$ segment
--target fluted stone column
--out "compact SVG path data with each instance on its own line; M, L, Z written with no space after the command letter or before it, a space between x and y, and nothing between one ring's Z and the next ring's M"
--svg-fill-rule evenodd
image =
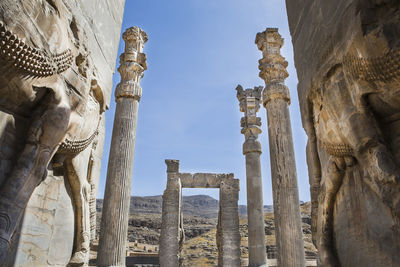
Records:
M140 86L140 80L143 76L143 71L147 68L145 54L142 53L144 44L147 40L147 34L138 27L133 27L126 30L123 35L123 39L125 42L125 51L120 57L120 66L118 70L121 75L121 81L117 86L115 91L116 107L107 174L107 179L103 206L97 262L97 266L125 266L126 248L130 198L134 153L138 108L140 98L142 94L142 89Z
M239 189L239 180L229 177L222 180L220 186L220 206L216 237L219 254L218 257L218 267L241 267L240 254L240 243L239 220L238 207Z
M181 212L182 200L181 191L182 193L182 187L179 175L179 160L166 160L167 168L167 187L163 194L162 211L162 222L160 239L159 250L159 259L161 267L178 267L180 260L180 252L184 238L183 229L181 224L182 222L182 216Z
M263 92L263 104L267 111L271 167L274 207L276 239L278 254L278 266L283 267L298 267L305 266L305 258L301 222L296 169L289 111L288 107L290 103L290 99L289 90L283 82L289 76L286 70L287 64L284 58L280 55L280 49L283 44L283 39L276 28L267 28L266 31L257 34L255 42L263 54L263 58L259 62L260 76L265 82L266 87Z
M261 97L262 86L244 90L239 84L236 89L237 91L237 97L240 103L240 111L245 113L241 120L242 132L245 136L245 141L243 145L243 153L246 159L246 173L247 195L248 230L248 241L249 267L263 267L267 266L266 257L265 234L262 187L260 156L262 152L260 143L257 136L261 133L261 119L255 115L259 109L259 105Z

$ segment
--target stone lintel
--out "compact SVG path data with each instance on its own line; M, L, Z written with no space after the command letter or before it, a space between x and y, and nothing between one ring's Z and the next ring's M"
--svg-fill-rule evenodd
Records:
M179 176L181 180L182 186L182 188L220 188L221 182L227 179L234 180L234 175L233 173L225 174L203 173L180 173Z

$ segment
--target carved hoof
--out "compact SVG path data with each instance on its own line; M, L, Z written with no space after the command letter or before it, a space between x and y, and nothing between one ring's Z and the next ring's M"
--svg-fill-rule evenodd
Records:
M79 251L74 253L68 265L68 267L83 266L88 266L89 254L88 252Z

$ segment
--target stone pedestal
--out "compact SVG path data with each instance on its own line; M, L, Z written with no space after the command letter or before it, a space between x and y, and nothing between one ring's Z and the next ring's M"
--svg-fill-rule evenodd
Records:
M121 55L120 60L121 65L118 70L121 75L121 82L117 87L115 92L116 108L112 138L110 151L106 186L101 224L99 246L97 261L97 266L125 266L125 257L129 210L133 163L138 107L139 102L142 92L139 82L143 75L143 71L147 68L145 61L145 56L142 52L144 43L147 41L147 34L137 27L133 27L126 30L123 36L125 43L125 52Z
M283 39L276 28L269 28L265 31L257 34L256 41L257 46L263 53L263 57L259 62L260 76L265 82L266 86L263 92L263 104L267 111L272 180L276 236L276 241L278 252L278 266L283 267L298 267L305 266L305 258L300 213L296 170L289 111L290 98L289 91L283 81L289 76L286 70L287 64L285 60L280 54L280 49L283 44Z
M237 97L240 103L240 110L245 113L241 120L242 132L245 136L245 141L243 145L243 153L246 159L246 173L247 195L248 230L249 267L259 267L267 265L266 258L265 233L264 224L262 185L260 157L262 152L260 143L257 136L261 133L261 119L255 115L259 108L259 104L261 97L262 86L244 90L240 85L236 88L237 92Z

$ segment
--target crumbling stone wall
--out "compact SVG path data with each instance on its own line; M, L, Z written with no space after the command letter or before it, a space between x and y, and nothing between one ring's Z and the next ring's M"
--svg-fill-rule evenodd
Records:
M319 251L319 265L324 266L400 266L400 237L399 230L400 200L399 169L400 163L399 144L400 128L399 123L400 105L400 5L398 1L390 0L344 0L338 1L286 0L289 23L294 49L296 67L299 80L298 88L303 124L308 136L307 155L312 203L313 240Z

